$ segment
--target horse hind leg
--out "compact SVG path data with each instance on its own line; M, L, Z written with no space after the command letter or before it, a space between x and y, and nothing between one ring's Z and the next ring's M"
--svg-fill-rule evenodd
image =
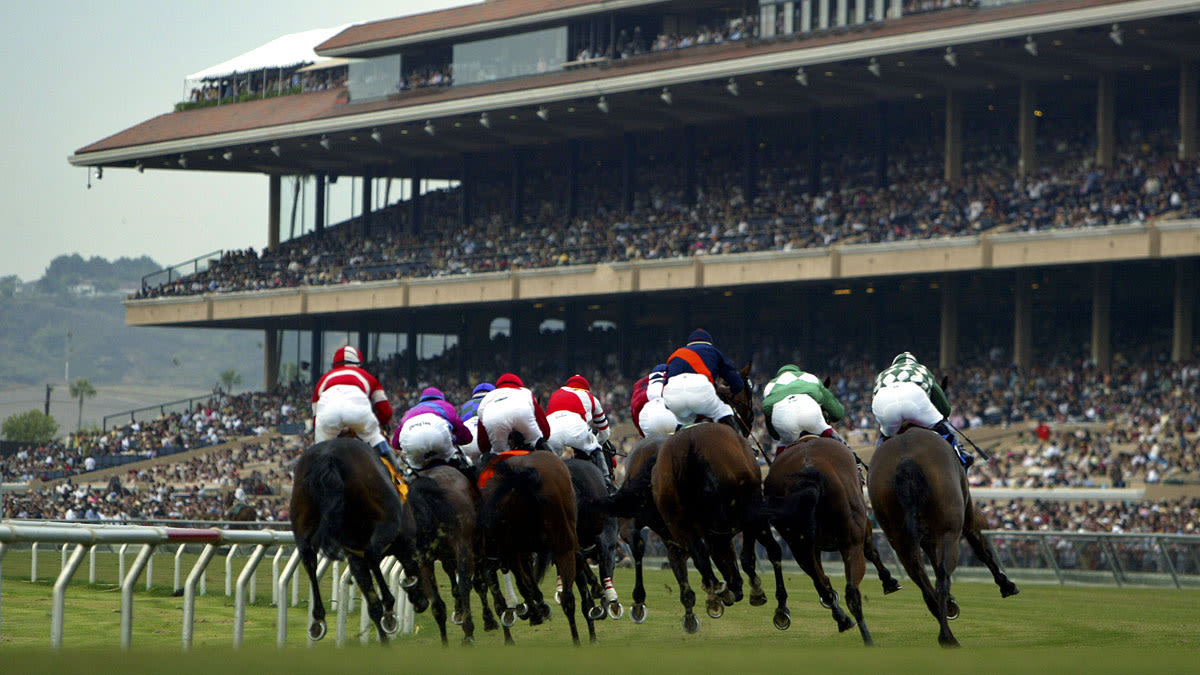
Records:
M448 638L446 625L447 621L446 605L437 586L435 571L435 565L433 560L422 560L420 567L420 578L426 594L430 599L431 612L439 629L442 645L448 647Z
M820 558L820 552L806 539L802 541L789 539L788 542L799 565L811 578L822 605L830 610L840 632L844 632L855 625L855 621L845 614L839 604L839 598L823 569Z
M686 633L696 633L699 629L700 623L694 612L696 597L688 581L687 554L685 550L672 542L668 542L667 549L669 562L680 589L680 601L685 611L682 624Z
M474 624L471 609L471 599L472 583L475 576L473 551L468 547L462 546L456 550L456 573L449 578L454 579L453 589L457 611L464 634L463 645L474 645Z
M630 544L634 561L635 581L631 596L633 601L630 610L631 620L636 624L643 623L648 615L645 604L646 596L643 573L643 560L645 552L645 542L640 522L635 522Z
M380 567L378 560L370 568L380 595L383 612L381 624L385 632L391 635L397 633L400 627L395 612L395 598L392 593Z
M872 563L883 586L883 591L885 595L901 590L902 586L883 562L880 554L877 548L874 544L874 533L869 531L864 541L863 549L866 559Z
M496 609L502 616L500 623L504 634L504 641L506 645L513 645L510 628L515 622L515 613L510 615L511 610L507 609L507 603L501 590L497 571L498 565L495 561L485 561L485 568L482 573L487 587L491 591Z
M934 599L937 609L935 614L938 618L940 627L939 644L945 647L958 647L959 643L951 632L948 623L951 616L957 617L958 611L950 593L951 575L957 566L958 550L958 532L953 535L946 534L930 545L925 547L925 551L933 565L935 576L935 594Z
M301 554L301 560L309 578L312 603L310 607L311 613L311 619L308 633L309 641L319 641L327 634L327 626L325 620L326 613L321 597L319 581L316 574L318 565L317 555L308 540L298 542L298 548Z
M964 528L963 535L975 554L989 569L995 582L1000 589L1002 597L1009 597L1020 593L1020 589L1001 570L993 549L980 530L972 523L970 527Z
M731 536L723 536L719 537L712 537L712 556L713 562L725 580L725 590L719 594L722 602L725 606L731 606L743 598L743 583ZM745 547L743 543L743 552Z
M488 587L486 567L480 559L476 559L474 566L475 572L472 581L475 591L481 602L481 612L485 631L493 631L499 628L499 624L488 600Z
M384 628L382 621L383 615L383 607L379 597L376 592L373 580L373 568L378 568L378 559L369 557L350 555L348 565L355 581L363 595L368 609L368 615L376 627L381 643L385 645L389 642L387 632Z
M583 613L588 629L590 643L597 643L594 621L605 617L604 609L599 607L595 609L601 609L598 617L594 617L592 612L594 599L592 593L592 587L597 585L595 576L591 571L586 559L582 554L578 554L575 561L576 569L575 582L579 592L580 607L584 609Z
M845 569L846 584L845 593L846 603L858 625L864 644L868 646L873 645L873 640L863 618L862 600L859 587L866 570L864 550L860 547L855 546L841 551Z
M764 546L769 560L772 564L776 586L775 592L777 603L775 619L777 629L785 620L790 626L790 613L787 607L787 600L788 596L784 580L782 561L782 549L771 533L769 525L765 523L758 528L755 539ZM752 591L750 603L755 605L755 598ZM765 604L765 592L762 600ZM742 562L745 564L745 557Z

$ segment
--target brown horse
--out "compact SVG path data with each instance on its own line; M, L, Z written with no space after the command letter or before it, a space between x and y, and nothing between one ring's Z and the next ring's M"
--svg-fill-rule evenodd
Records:
M989 569L1004 598L1020 592L1000 569L991 546L981 533L985 520L972 503L965 471L951 446L938 433L914 426L883 443L874 453L868 479L868 490L875 516L907 573L921 589L926 605L940 625L939 643L944 646L959 646L948 626L948 621L958 617L959 609L950 592L951 575L957 566L960 538L966 538L974 553ZM934 570L937 585L931 584L920 555L923 550Z
M697 424L678 431L662 443L652 474L652 491L655 504L668 530L668 557L680 587L680 600L684 607L683 629L691 634L699 630L699 621L693 611L695 596L688 581L687 558L689 554L700 575L707 594L706 609L710 617L719 618L727 607L742 598L742 582L732 541L737 532L743 533L741 564L751 583L750 603L757 606L767 603L756 568L755 541L763 544L774 568L779 611L786 611L786 591L783 580L780 547L771 534L762 506L761 471L744 438L728 426L711 422ZM748 431L752 420L750 390L748 386L729 400L744 430ZM720 570L725 582L717 581L712 564ZM748 364L741 373L745 378L750 368Z
M308 637L319 641L326 633L325 612L316 575L318 551L333 559L342 559L347 553L350 570L367 603L369 616L376 625L381 642L387 644L387 635L396 632L398 625L394 612L394 600L379 568L382 559L393 551L393 545L402 531L413 532L413 519L374 450L356 438L338 438L316 444L306 450L297 463L290 506L291 522L297 548L309 577L313 597L312 620ZM398 557L413 578L417 572L412 560L401 551ZM373 584L378 584L378 596Z
M511 571L528 611L527 617L532 625L540 624L550 616L550 610L538 585L540 578L533 559L550 557L565 583L560 599L562 610L568 621L573 642L580 644L575 618L576 603L570 580L577 584L585 609L593 603L580 565L586 565L580 552L576 531L576 503L570 475L562 459L550 452L536 451L494 463L494 475L481 489L483 504L480 521L483 551L487 559L487 583L494 596L497 612L506 607L496 574L500 567ZM591 641L596 640L593 620L584 612ZM513 642L508 623L502 620L506 645Z
M438 590L434 563L440 560L449 579L455 602L453 622L463 627L463 644L474 643L474 624L470 609L470 593L474 584L484 601L483 612L485 627L495 628L496 623L483 591L482 583L476 584L476 570L477 540L476 521L479 503L479 495L473 484L457 469L444 465L437 465L420 472L410 483L408 502L418 526L411 541L397 544L410 546L419 569L423 591L431 600L432 613L439 628L443 644L447 644L446 621L446 608Z
M625 464L625 478L618 492L610 497L607 509L622 520L622 534L631 547L635 571L635 584L631 594L633 602L630 608L630 616L633 623L642 624L648 616L645 604L646 594L643 575L643 560L645 552L645 540L642 535L642 529L648 527L664 540L668 537L668 530L654 502L651 486L652 474L660 448L666 437L652 436L640 440L629 454Z
M899 590L900 585L883 564L874 545L869 513L861 488L856 463L852 452L838 440L807 435L778 454L764 483L766 507L771 523L788 544L796 561L812 579L822 604L831 610L839 631L849 630L857 621L864 644L872 645L872 638L863 618L861 597L858 587L865 572L865 560L871 560L879 574L886 594ZM844 562L846 581L846 601L854 617L850 619L838 604L838 596L822 568L821 551L839 551ZM790 626L786 608L776 614L775 625L782 630Z

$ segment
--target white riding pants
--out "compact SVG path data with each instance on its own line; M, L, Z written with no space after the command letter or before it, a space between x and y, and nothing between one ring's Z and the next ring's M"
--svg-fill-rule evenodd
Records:
M510 450L509 435L512 431L519 431L531 448L542 437L532 403L526 391L515 391L510 395L501 394L491 398L481 414L481 421L487 430L493 454Z
M424 413L415 416L406 421L401 429L399 436L400 449L406 462L415 469L422 469L433 459L450 460L455 453L449 425L445 419L434 413Z
M460 448L468 460L473 463L477 461L480 455L477 436L479 419L477 415L463 421L464 426L471 432L472 438L472 442L460 446Z
M798 440L803 433L819 435L831 427L825 420L819 403L807 394L796 394L784 398L772 407L771 423L780 438L780 444L790 445Z
M639 425L644 436L667 436L673 433L679 423L675 416L666 406L665 401L661 398L647 400L639 414Z
M600 443L586 422L577 414L569 410L559 410L547 416L551 431L547 441L555 453L561 454L565 448L577 449L590 454L600 449Z
M357 437L372 447L385 440L367 394L357 387L346 385L335 385L322 393L319 399L314 405L314 442L320 442L335 438L346 428L351 429Z
M663 399L668 410L674 414L679 424L686 425L695 422L697 416L702 415L715 421L734 413L732 408L718 397L713 384L703 375L696 373L680 373L669 378L663 390Z
M928 396L920 386L911 382L897 382L880 389L875 395L872 404L872 409L881 433L889 437L895 436L905 422L925 428L931 428L943 419L942 415L931 402Z

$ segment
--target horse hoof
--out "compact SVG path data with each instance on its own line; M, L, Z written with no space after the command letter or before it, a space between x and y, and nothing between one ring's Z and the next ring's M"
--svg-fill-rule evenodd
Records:
M385 633L391 635L396 634L400 628L399 623L394 613L387 613L382 616L380 622L380 626Z
M311 641L319 641L327 634L327 627L325 621L320 620L312 623L309 628L308 634Z
M688 614L684 616L682 624L684 631L689 634L693 634L699 631L700 623L698 619L694 614Z
M484 619L484 631L487 632L495 631L500 627L498 622L492 617L490 616Z
M706 611L710 618L717 619L721 618L725 610L725 605L720 599L710 599L706 604Z
M741 599L738 594L734 593L731 589L726 589L720 596L722 603L727 607L731 606Z
M475 641L473 636L464 636L462 642L462 646L471 647L475 646Z
M843 618L837 621L838 627L839 632L844 632L852 628L856 625L856 622L848 616L844 616Z
M893 578L883 583L883 591L885 595L896 592L902 589L903 587L898 581Z
M411 577L405 576L401 581L400 585L404 589L410 589L416 586L419 581L419 577Z
M541 602L539 608L542 619L548 619L552 617L552 612L550 607L547 603Z
M511 609L506 609L501 613L500 620L501 625L506 628L510 628L514 626L518 619L518 616L515 610Z
M761 606L767 604L767 594L760 588L756 588L751 591L749 599L749 604L752 606Z
M630 616L632 621L636 624L640 624L644 623L647 617L647 607L642 603L636 603L631 607Z
M947 620L950 621L956 620L960 615L960 609L956 602L952 599L947 602Z
M587 617L593 621L605 619L606 614L604 608L599 606L591 606L587 612Z
M1001 586L1001 592L1002 598L1006 598L1012 596L1018 595L1020 593L1020 589L1016 585L1010 582L1005 586Z
M834 605L838 603L839 599L839 595L836 590L832 591L833 597L832 603L827 602L824 598L820 598L820 604L826 609L832 609Z
M773 623L776 628L781 631L785 631L789 629L791 624L790 613L787 609L777 609L773 619Z
M524 619L528 617L529 611L529 607L526 603L522 602L516 606L515 611L517 618Z
M620 602L613 601L609 603L607 611L609 617L615 620L622 618L624 614L624 609Z
M450 619L452 624L456 626L461 626L464 620L463 618L463 614L461 611L455 610L451 615Z

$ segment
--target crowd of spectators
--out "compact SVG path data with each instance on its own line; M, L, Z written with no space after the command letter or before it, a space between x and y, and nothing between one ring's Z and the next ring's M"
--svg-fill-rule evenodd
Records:
M404 221L410 215L407 203L397 203L372 215L372 233L366 237L357 219L288 241L271 251L224 259L201 272L138 291L139 298L437 276L581 264L728 254L751 251L787 251L845 243L870 243L1015 231L1021 232L1134 223L1200 216L1200 165L1175 159L1172 134L1135 128L1126 133L1114 168L1095 167L1089 138L1064 131L1043 140L1044 169L1020 178L1011 142L969 143L961 182L943 181L941 157L930 149L913 146L891 155L887 186L875 186L871 153L832 153L819 194L809 194L808 164L785 148L762 160L756 197L746 200L737 167L732 161L714 161L713 171L701 177L696 203L687 204L674 167L654 164L639 174L640 188L630 213L612 209L620 189L610 171L580 176L582 213L574 218L563 217L556 195L565 194L564 178L549 173L529 182L542 188L528 195L529 214L523 227L508 224L506 186L481 185L471 193L479 216L464 224L458 218L459 189L421 196L425 224L419 229Z
M302 93L339 88L345 86L348 75L348 66L342 66L301 72L296 68L281 71L270 69L248 73L234 74L224 78L203 81L191 89L185 104L189 107L197 107L262 98L278 95Z
M1023 531L1200 534L1200 498L1183 498L1174 500L1130 502L1122 501L1061 501L1037 500L981 501L978 506L987 519L987 528Z

